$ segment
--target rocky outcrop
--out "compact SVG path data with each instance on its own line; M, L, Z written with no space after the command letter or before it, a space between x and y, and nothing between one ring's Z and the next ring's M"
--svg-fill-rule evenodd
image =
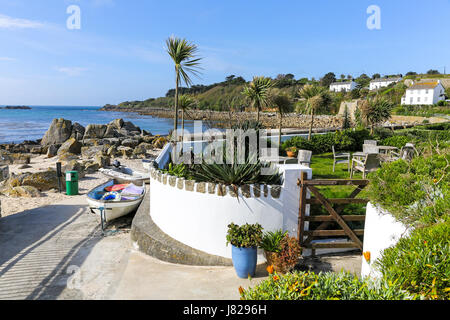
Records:
M61 144L71 137L72 133L72 122L61 118L59 119L54 119L48 130L45 134L41 142L41 145L46 146L57 144Z
M68 140L64 142L58 150L57 155L62 155L66 153L76 154L74 155L76 155L81 153L82 143L81 143L74 138L69 138Z
M106 132L107 126L105 125L91 124L86 127L86 130L83 138L83 140L88 139L102 139L104 136Z

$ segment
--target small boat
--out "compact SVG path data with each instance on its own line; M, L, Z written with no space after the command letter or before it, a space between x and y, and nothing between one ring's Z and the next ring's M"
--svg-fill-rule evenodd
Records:
M99 169L99 171L109 178L117 180L120 183L131 183L129 182L138 183L142 182L147 183L151 182L150 181L150 173L146 173L135 170L125 166L118 166L120 167L104 168Z
M143 181L124 184L120 181L113 179L92 189L87 195L87 199L91 212L97 214L101 217L102 223L110 221L126 215L136 210L141 203L146 193L145 183Z

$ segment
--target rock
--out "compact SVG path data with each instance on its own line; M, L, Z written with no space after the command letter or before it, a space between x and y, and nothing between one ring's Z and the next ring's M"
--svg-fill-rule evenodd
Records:
M94 163L98 164L99 168L104 168L110 166L111 162L109 157L104 155L100 153L95 156L95 158Z
M74 123L72 127L71 138L73 138L77 140L77 141L81 141L83 138L85 133L85 129L82 125L78 123Z
M56 171L52 171L48 171L35 173L31 174L27 174L22 180L20 184L21 177L17 179L21 186L31 186L36 188L40 191L47 191L53 189L58 189L58 179ZM65 186L64 179L62 176L62 185Z
M120 146L122 147L118 147L117 150L122 156L122 157L127 158L132 156L134 150L132 148L128 147Z
M11 156L13 160L13 164L30 164L31 160L31 156L24 154L17 153L9 155Z
M62 144L57 153L57 155L61 155L67 153L76 154L80 154L81 152L82 144L74 138L70 138Z
M35 154L42 154L43 152L43 148L41 147L33 147L32 149L31 147L30 153Z
M58 160L62 162L68 162L70 161L79 159L79 156L71 153L63 153L62 155L58 156Z
M9 177L9 166L0 166L0 181L3 181L8 179Z
M126 139L122 141L122 146L133 148L135 148L139 143L139 141L134 139L128 138L130 139Z
M92 174L98 171L100 167L101 166L97 163L89 163L91 164L87 164L85 168L85 173L88 174Z
M69 171L77 171L78 173L79 179L83 178L85 175L85 169L83 165L79 162L75 160L73 160L69 162L62 167L62 172L65 173Z
M119 132L120 128L117 128L115 124L108 124L107 127L104 137L105 138L114 138L123 137L123 134Z
M36 187L30 186L18 186L3 191L4 194L10 197L24 197L31 198L40 197L42 196L40 192Z
M107 153L106 151L107 156L112 157L114 157L120 154L121 154L117 149L117 147L115 146L111 146L107 151Z
M164 137L157 137L153 142L153 147L157 149L162 149L168 142L168 140Z
M95 155L99 153L99 152L103 152L104 148L103 146L89 146L85 147L82 147L81 150L81 154L83 158L87 158L91 159L95 157Z
M56 156L58 152L58 150L61 145L57 144L53 144L53 145L48 146L47 152L47 156L48 158L52 158Z
M54 144L61 144L71 137L72 131L72 122L61 118L59 119L53 119L52 123L42 139L41 144L43 146L48 146Z
M106 132L107 126L105 125L91 124L86 127L86 128L83 140L88 139L102 139L104 136Z

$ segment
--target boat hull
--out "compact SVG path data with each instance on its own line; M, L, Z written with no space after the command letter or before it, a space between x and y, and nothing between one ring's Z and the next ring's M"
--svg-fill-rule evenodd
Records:
M100 169L99 171L104 175L109 178L117 180L119 184L128 183L150 183L150 174L137 171L131 169L127 167L122 167L119 169Z
M122 184L122 182L116 179L112 179L106 183L98 186L88 192L87 197L86 195L87 202L92 213L97 214L100 218L101 212L100 208L104 208L104 218L106 222L108 222L136 211L144 198L146 193L145 183L142 181L140 182L132 181L132 183L140 187L143 187L143 193L135 199L129 200L113 201L103 200L99 200L95 198L95 193L103 190L107 187L112 186L118 184Z

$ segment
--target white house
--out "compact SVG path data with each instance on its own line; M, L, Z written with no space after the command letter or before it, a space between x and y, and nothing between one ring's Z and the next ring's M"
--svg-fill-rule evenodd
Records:
M379 79L371 80L369 88L371 90L376 90L380 88L389 86L390 84L399 82L402 79L400 78L381 78Z
M349 81L351 82L335 82L330 85L330 91L339 92L343 91L347 92L351 91L355 89L357 85L357 83L353 81Z
M401 103L403 105L431 105L435 104L440 101L445 99L445 90L439 79L436 81L431 81L416 83L407 89L405 94L402 98Z

